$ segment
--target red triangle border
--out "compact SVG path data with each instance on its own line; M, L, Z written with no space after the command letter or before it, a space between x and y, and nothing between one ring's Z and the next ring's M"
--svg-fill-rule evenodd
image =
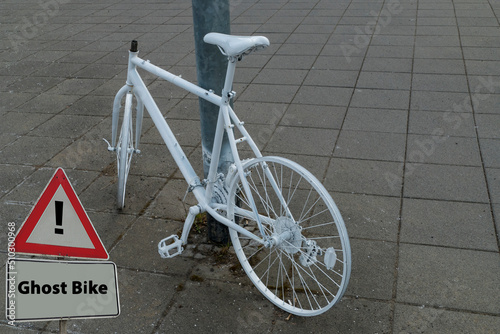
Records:
M39 198L25 221L22 225L17 234L15 240L15 253L38 254L57 256L96 259L101 259L105 260L109 259L109 255L96 232L90 220L63 169L58 168ZM27 240L31 234L53 197L59 186L62 186L93 245L95 249L33 243L28 243Z

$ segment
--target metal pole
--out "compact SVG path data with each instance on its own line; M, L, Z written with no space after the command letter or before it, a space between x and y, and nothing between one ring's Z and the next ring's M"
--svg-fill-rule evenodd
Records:
M67 321L66 319L62 319L60 320L59 321L59 333L62 334L67 334Z
M230 21L229 0L192 0L192 5L196 56L197 74L198 85L207 90L212 89L219 95L223 88L227 63L227 59L222 55L216 46L207 44L203 42L203 38L208 32L230 33ZM218 115L218 107L200 98L199 100L202 143L202 150L204 174L207 178L210 164ZM208 235L211 241L222 243L226 243L230 240L227 228L207 214ZM218 168L218 172L226 174L229 166L233 161L226 133L223 140L220 160Z

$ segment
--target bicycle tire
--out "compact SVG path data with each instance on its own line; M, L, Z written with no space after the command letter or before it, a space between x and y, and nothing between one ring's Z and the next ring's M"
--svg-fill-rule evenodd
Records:
M132 93L127 93L125 100L124 114L120 133L116 151L117 157L118 186L117 193L117 204L119 209L123 209L125 205L126 185L130 168L132 156L134 152L132 128Z
M342 217L332 198L320 182L308 171L294 162L280 157L263 157L250 160L243 165L245 176L249 184L262 224L265 236L261 236L255 215L252 211L244 193L239 174L231 182L228 200L227 214L229 219L242 225L248 230L265 238L282 239L280 243L269 248L231 229L230 234L234 249L244 271L260 292L278 307L290 313L301 316L315 316L328 310L342 298L348 284L351 267L351 254L348 236ZM276 182L274 188L270 174Z

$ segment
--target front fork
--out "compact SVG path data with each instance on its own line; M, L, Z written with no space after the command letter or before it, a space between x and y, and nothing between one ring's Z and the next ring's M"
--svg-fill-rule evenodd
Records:
M111 145L107 140L103 139L108 143L108 151L116 151L118 129L120 113L121 106L121 102L124 96L128 93L133 94L133 86L126 84L119 91L116 95L114 101L113 105L112 120L112 132ZM140 139L142 131L142 126L144 110L144 105L140 99L134 94L137 102L136 109L136 125L135 134L134 153L140 153L139 147Z

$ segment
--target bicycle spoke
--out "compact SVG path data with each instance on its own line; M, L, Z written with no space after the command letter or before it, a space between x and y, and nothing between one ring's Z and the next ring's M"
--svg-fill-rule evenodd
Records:
M295 164L287 164L286 159L274 157L264 157L252 161L244 166L249 188L257 207L263 211L260 221L265 222L263 231L269 243L256 250L251 241L243 247L237 245L249 242L249 238L234 231L230 231L237 255L249 277L258 289L272 302L288 312L299 315L314 315L319 314L330 308L344 293L350 269L350 252L346 253L345 248L348 243L342 220L326 190L304 170ZM239 214L229 209L235 216L243 216L251 224L247 230L257 232L257 220L245 197L241 195ZM235 178L233 189L241 189L239 180ZM334 249L335 255L328 255L330 248ZM334 262L323 257L333 256ZM261 169L267 163L267 170Z

